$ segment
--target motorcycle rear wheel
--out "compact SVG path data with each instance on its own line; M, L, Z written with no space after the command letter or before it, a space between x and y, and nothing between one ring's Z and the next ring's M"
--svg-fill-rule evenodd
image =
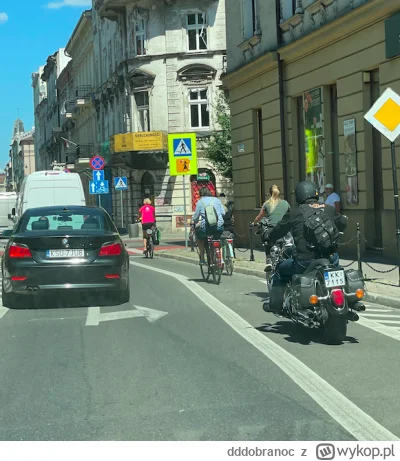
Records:
M346 338L347 334L347 318L343 316L330 316L324 326L324 334L327 344L332 345L341 345Z

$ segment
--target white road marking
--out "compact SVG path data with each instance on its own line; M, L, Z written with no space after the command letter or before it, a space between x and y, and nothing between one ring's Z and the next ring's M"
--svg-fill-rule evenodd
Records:
M152 323L168 314L166 312L135 305L135 310L129 310L104 313L100 313L100 307L94 307L96 308L89 307L87 315L86 326L98 326L100 322L110 321L117 320L140 317L144 317L151 323Z
M384 313L389 312L393 312L393 309L386 309L376 308L378 309L371 308L367 306L366 305L366 309L365 313L363 312L362 311L362 315L365 315L371 312L376 313L374 312Z
M336 421L359 441L375 440L379 441L400 440L399 438L381 425L303 363L269 338L258 331L250 324L195 282L190 280L186 277L172 272L130 261L131 265L163 274L174 278L184 285L208 307L226 322L230 327L262 353L275 364L307 394Z
M0 308L0 320L9 310L9 309L1 305Z
M380 314L374 313L369 313L369 312L368 308L367 310L368 311L362 312L362 316L365 317L377 317L383 320L383 319L390 318L396 318L400 319L400 315L392 314L388 314L384 313Z
M94 307L89 307L88 310L86 322L86 326L95 326L99 325L100 319L100 309L99 305Z
M362 325L375 331L396 340L400 341L400 331L399 331L395 328L382 324L370 319L360 316L360 317L357 323Z

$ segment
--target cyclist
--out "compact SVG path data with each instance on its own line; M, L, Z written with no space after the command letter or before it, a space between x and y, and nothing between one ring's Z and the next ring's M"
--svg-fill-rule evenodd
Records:
M205 265L205 241L208 235L212 235L217 239L221 238L224 228L224 219L225 211L221 202L218 198L213 196L211 192L207 187L203 187L199 192L200 198L196 205L196 209L192 217L192 221L195 225L196 231L195 230L197 243L199 249L200 265ZM217 215L217 224L211 228L208 224L206 217L206 208L210 205L212 205Z
M140 218L142 225L144 248L143 254L147 254L147 235L146 231L154 226L156 221L155 207L151 206L151 201L148 197L143 200L143 206L139 210Z

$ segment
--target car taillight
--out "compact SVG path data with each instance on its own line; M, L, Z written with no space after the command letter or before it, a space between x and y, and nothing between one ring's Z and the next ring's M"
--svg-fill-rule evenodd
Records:
M32 258L32 256L31 252L27 246L19 244L14 243L9 247L8 256L11 258Z
M342 289L334 289L333 291L332 289L331 296L332 302L338 307L342 307L345 303L345 295Z
M99 254L99 256L116 256L120 255L122 251L122 246L118 243L115 243L111 244L106 244L101 247Z

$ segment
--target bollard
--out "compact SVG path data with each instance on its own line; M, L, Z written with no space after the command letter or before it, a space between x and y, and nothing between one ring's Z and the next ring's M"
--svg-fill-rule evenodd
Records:
M253 227L251 222L249 227L250 235L250 261L254 261L256 259L254 259L253 242Z
M358 270L362 272L361 250L361 234L360 225L361 224L357 223L357 228L356 232L357 236L357 254L358 266Z

